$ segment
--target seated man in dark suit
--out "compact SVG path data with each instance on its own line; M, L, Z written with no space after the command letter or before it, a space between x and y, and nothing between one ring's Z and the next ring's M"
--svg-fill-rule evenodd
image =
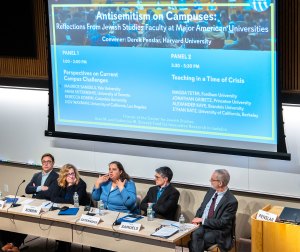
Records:
M192 233L190 245L190 251L195 252L201 252L213 245L217 244L222 252L230 250L232 246L232 231L238 206L237 200L228 188L228 185L230 178L228 171L224 169L214 170L210 180L212 187L208 190L200 207L197 211L195 218L194 218L191 223L199 225L199 228Z
M52 194L49 189L53 182L57 182L58 176L58 175L54 170L53 172L54 161L55 163L54 157L49 153L47 153L42 156L41 160L42 164L42 171L34 174L33 178L31 180L28 184L25 189L25 193L28 194L32 194L33 198L50 200L51 198L51 194Z
M166 167L161 167L155 170L156 172L155 176L155 180L156 186L151 187L148 191L147 194L141 203L141 208L146 214L148 203L153 203L152 207L155 213L155 217L171 220L174 220L180 193L172 184L170 184L173 174L172 170L168 167L164 166Z
M44 199L50 200L52 192L49 189L51 185L57 181L58 175L53 169L54 163L55 161L53 156L49 153L45 153L41 158L42 167L42 171L35 174L27 186L25 190L26 194L33 194L33 198ZM6 231L0 231L0 239L2 244L7 244L2 247L2 251L9 251L18 252L20 247L27 235L23 234Z

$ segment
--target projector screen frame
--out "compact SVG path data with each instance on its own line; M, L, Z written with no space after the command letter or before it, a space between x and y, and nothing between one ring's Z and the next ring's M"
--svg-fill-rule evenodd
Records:
M291 160L291 154L287 153L284 130L284 125L282 113L281 89L279 83L282 79L281 77L282 73L278 70L281 69L280 62L278 59L278 43L275 43L277 69L276 73L277 105L277 137L278 141L277 146L277 152L269 151L242 149L226 147L181 143L159 141L155 140L149 140L110 136L100 135L91 135L87 134L63 132L55 130L55 125L54 104L52 80L51 54L50 27L48 17L46 20L48 31L47 36L49 48L48 53L49 55L48 60L49 82L49 105L48 128L45 132L45 136L49 137L66 138L70 139L94 141L129 145L153 147L201 152L206 152L220 154L234 155L260 158L284 160ZM276 2L276 14L277 20L275 30L278 35L278 0ZM48 4L48 0L47 0L45 6L47 15L49 15Z

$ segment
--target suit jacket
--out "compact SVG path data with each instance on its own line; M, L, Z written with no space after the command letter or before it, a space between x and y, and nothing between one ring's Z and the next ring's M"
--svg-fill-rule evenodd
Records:
M159 189L159 187L158 186L154 186L150 188L149 189L146 196L145 197L142 201L141 204L141 211L142 209L146 215L147 208L148 206L148 202L154 203L153 208L157 217L161 217L161 218L170 220L174 220L180 194L178 190L171 184L169 184L156 203L157 197L157 193Z
M36 191L38 186L41 186L42 174L42 172L37 172L39 173L34 174L31 180L28 184L25 189L25 193L28 194L33 194L32 198L45 199L50 200L52 192L51 191L51 185L55 182L57 181L58 175L55 171L52 170L48 176L44 184L44 186L48 186L49 189L46 191L42 191L38 192Z
M88 205L89 203L89 199L86 192L86 183L81 179L80 179L77 185L70 186L65 188L59 186L57 181L51 186L51 190L52 194L51 197L51 201L57 203L74 204L73 196L75 192L77 192L79 197L79 204L82 205Z
M228 189L215 209L213 217L205 219L204 223L203 225L204 229L208 229L213 230L217 237L217 242L221 249L227 250L232 247L232 234L233 226L235 223L236 214L238 206L238 202L232 193ZM206 194L202 203L199 209L197 210L196 217L202 217L205 207L216 191L211 187Z

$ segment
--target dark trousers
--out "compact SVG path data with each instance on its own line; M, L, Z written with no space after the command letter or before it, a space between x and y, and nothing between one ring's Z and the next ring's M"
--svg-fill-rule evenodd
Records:
M13 243L15 247L20 247L21 245L24 241L27 236L26 234L17 233L8 231L2 231L4 230L0 231L0 240L3 245L6 245L8 243Z
M191 234L191 240L189 244L189 248L191 252L202 252L206 249L213 245L217 243L217 234L214 230L206 229L202 226L201 226Z
M58 252L70 252L71 250L71 243L63 241L57 241L57 247L55 251Z

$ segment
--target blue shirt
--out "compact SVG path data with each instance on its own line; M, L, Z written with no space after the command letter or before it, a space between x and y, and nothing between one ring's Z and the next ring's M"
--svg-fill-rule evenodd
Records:
M163 193L167 187L169 185L162 187L158 187L157 197L156 202L157 202L160 197Z
M44 184L49 175L52 171L52 169L50 172L46 173L42 172L41 186L37 186L36 191L36 192L40 192L42 190L42 186L44 186Z
M206 218L207 220L209 209L212 203L212 200L216 193L218 194L218 196L216 200L214 210L218 207L217 206L224 195L227 191L229 189L227 189L223 192L215 192L212 196L210 200L207 204L204 210L203 214L201 218L203 219L202 222L204 224Z
M110 180L101 185L98 189L94 188L92 194L92 199L96 201L102 200L104 204L105 209L122 212L132 212L135 210L136 198L136 190L135 183L131 180L127 181L122 191L120 192L119 188L116 186L112 191L111 189L112 185L112 181Z

